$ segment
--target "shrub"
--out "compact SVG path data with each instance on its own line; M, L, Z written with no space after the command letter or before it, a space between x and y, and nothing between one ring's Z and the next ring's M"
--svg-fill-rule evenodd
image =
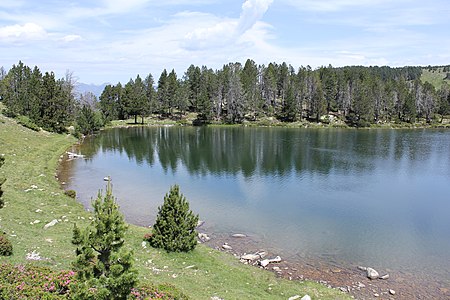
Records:
M67 299L72 285L75 281L75 273L72 271L53 271L47 268L30 265L18 265L14 266L9 264L0 265L0 299Z
M72 198L76 198L76 191L74 190L67 190L63 193L66 195Z
M12 255L13 251L13 247L12 244L6 236L7 235L1 234L0 235L0 255L3 256L8 256Z
M112 193L111 185L108 181L105 197L99 191L97 199L93 202L94 214L94 218L91 223L87 228L80 230L75 224L73 232L72 244L77 245L76 253L77 255L76 260L73 264L77 273L78 282L74 287L73 292L75 299L126 299L137 282L137 276L136 272L132 267L132 263L133 259L130 251L125 251L121 249L124 244L124 238L127 227L122 214L119 212L119 208Z
M150 240L150 244L156 248L162 248L169 252L186 252L194 249L197 244L196 233L195 229L198 221L198 215L194 215L192 211L189 208L189 204L185 197L180 193L178 184L170 188L169 194L166 194L163 205L160 207L155 224L153 228L153 235Z
M35 131L40 131L40 127L36 125L33 121L31 121L29 117L25 116L18 116L17 119L18 123L25 127Z

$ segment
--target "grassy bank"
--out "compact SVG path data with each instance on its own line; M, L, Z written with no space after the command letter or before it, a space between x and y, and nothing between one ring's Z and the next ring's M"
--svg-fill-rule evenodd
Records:
M39 265L48 266L55 269L69 269L74 257L74 248L71 244L72 229L74 221L83 226L89 221L90 213L85 211L81 204L63 194L55 177L59 156L76 140L71 136L32 131L19 125L15 121L0 115L0 154L4 154L6 161L0 172L8 179L4 185L5 207L0 210L0 229L6 232L14 247L14 254L10 257L0 257L0 263L8 263L19 264L28 262L25 257L34 250L42 259L33 263ZM213 296L229 299L286 299L292 296L309 294L313 299L347 299L348 295L312 282L294 282L276 278L272 273L241 264L232 256L200 245L191 253L169 253L142 246L142 238L148 229L130 225L126 243L134 252L135 264L142 282L151 282L157 284L168 283L173 285L192 299L209 299ZM44 225L55 219L60 221L54 226L44 230Z

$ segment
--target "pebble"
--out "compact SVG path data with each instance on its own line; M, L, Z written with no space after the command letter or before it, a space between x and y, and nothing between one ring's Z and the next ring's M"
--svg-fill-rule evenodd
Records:
M376 293L375 292L374 297L379 297L379 295L380 294Z
M396 294L395 290L391 289L389 289L389 293L392 295L395 295Z

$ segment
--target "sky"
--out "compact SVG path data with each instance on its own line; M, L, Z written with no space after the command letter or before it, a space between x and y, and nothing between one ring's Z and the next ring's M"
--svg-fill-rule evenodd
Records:
M217 69L230 62L245 62L249 57L258 64L279 63L286 62L296 68L309 65L313 68L321 66L374 65L404 66L409 65L450 65L450 4L447 0L222 0L40 0L0 0L0 65L7 70L20 60L30 67L38 66L41 71L54 71L58 78L62 78L68 69L80 82L95 84L125 82L139 74L144 77L151 73L157 81L163 69L174 70L180 78L191 64Z

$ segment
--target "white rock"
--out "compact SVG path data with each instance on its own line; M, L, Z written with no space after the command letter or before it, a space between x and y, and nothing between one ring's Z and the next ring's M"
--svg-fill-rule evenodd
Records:
M279 256L274 257L276 258L270 259L265 259L261 261L259 261L259 265L263 267L266 267L268 264L273 263L281 262L281 257Z
M242 255L241 258L243 260L245 260L252 261L260 258L261 257L257 254L244 254L246 255Z
M144 250L145 249L147 248L146 243L145 241L142 241L141 246Z
M205 222L206 221L198 220L197 224L196 228L197 226L197 228L202 226Z
M391 295L395 295L396 294L395 290L390 289L389 292Z
M301 296L299 295L294 295L296 296L289 297L288 300L296 300L301 298Z
M311 297L308 295L306 295L304 296L299 300L311 300Z
M229 245L225 243L225 244L222 245L222 248L226 250L233 250L233 248Z
M34 250L30 253L27 253L26 255L26 259L29 260L41 260L40 254Z
M44 229L49 229L47 228L51 227L55 226L58 222L58 221L59 220L55 219L53 220L45 225L44 224Z
M379 274L375 269L368 267L366 271L367 271L367 277L372 280L373 279L377 279L379 276Z
M379 279L381 279L385 280L389 279L390 275L389 277L389 274L386 274L379 277Z
M232 237L237 238L243 238L248 237L244 234L236 233L238 234L232 234Z
M210 237L205 233L198 233L198 237L202 242L206 242L210 240Z

